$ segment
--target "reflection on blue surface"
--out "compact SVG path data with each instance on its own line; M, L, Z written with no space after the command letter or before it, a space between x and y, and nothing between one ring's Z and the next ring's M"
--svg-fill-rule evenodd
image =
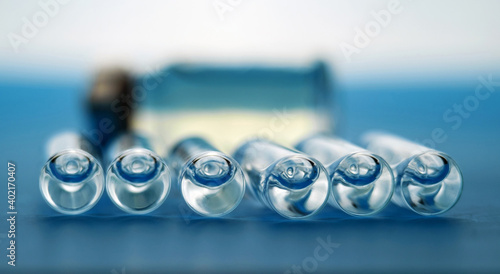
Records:
M340 244L327 259L318 263L317 270L322 272L363 270L378 271L388 270L437 271L492 271L500 269L500 236L498 232L500 224L500 186L497 172L499 164L500 146L498 142L500 135L500 96L497 91L462 119L459 127L443 119L443 113L472 96L478 83L476 75L458 75L450 79L454 82L428 82L366 83L346 82L338 87L337 99L343 111L338 124L338 134L355 142L361 133L369 129L385 129L419 141L432 141L433 129L440 128L446 132L446 140L435 144L436 148L451 155L462 168L466 184L462 198L455 208L441 217L427 218L405 215L397 209L389 209L376 219L362 219L346 216L327 208L312 222L293 222L276 218L275 214L246 200L226 219L211 220L195 215L180 199L168 199L152 216L132 216L121 213L103 197L97 207L82 216L62 216L55 213L44 203L38 191L38 175L43 163L43 143L57 130L76 128L83 124L79 99L86 87L86 79L75 78L71 81L34 84L28 82L0 83L3 98L0 104L1 119L0 154L4 163L8 160L16 162L18 189L18 271L33 271L41 269L57 269L61 272L95 270L106 273L113 270L130 272L151 270L224 271L248 270L287 271L294 265L300 266L305 259L312 256L320 238ZM5 251L7 240L0 237L0 247ZM0 233L8 231L6 222L1 222ZM1 187L0 196L6 198L6 187ZM0 268L6 271L7 264L2 262ZM493 74L494 79L500 79L500 74Z

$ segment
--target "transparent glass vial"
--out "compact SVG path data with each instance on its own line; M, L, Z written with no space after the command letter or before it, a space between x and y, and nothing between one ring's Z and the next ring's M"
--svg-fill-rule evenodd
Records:
M124 211L133 214L146 214L158 208L165 200L169 193L171 184L171 174L166 164L157 154L150 150L148 141L143 137L133 134L123 134L112 142L107 152L107 156L109 164L106 177L106 187L108 195L115 205Z
M266 140L256 139L247 142L240 146L235 153L235 158L240 164L248 176L248 181L250 192L264 204L286 218L296 219L297 218L306 218L318 212L327 203L330 187L327 172L320 162L297 151L289 149Z
M43 197L50 207L59 212L65 214L80 214L89 210L98 202L104 190L104 173L101 164L91 153L95 154L95 150L89 141L79 134L71 132L66 132L57 135L50 139L47 145L47 152L49 159L43 167L40 174L39 183L40 189Z
M367 216L378 212L387 206L391 199L394 189L394 178L390 166L379 156L352 144L342 139L320 135L315 135L300 142L296 147L299 150L318 159L326 168L329 174L332 185L331 187L330 204L339 208L350 215L359 216Z
M216 149L204 140L198 137L190 137L184 139L175 145L170 154L172 166L178 171L178 179L183 197L187 204L197 213L204 216L217 217L227 214L234 210L240 203L245 193L245 177L238 163L232 158Z
M408 208L417 213L423 215L435 215L445 212L454 206L461 196L463 184L463 180L461 172L456 162L449 156L443 153L390 134L380 133L369 133L364 136L363 140L366 144L368 149L375 152L383 157L392 165L395 173L396 181L396 186L395 193L392 200L397 205Z

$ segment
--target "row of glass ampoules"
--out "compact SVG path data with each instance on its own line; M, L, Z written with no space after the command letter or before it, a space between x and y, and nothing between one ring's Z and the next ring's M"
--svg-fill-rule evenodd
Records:
M365 149L338 138L321 135L317 135L304 139L291 149L266 140L258 139L247 141L238 148L232 157L218 150L201 138L195 137L185 139L176 144L164 160L152 151L144 138L131 134L124 135L115 140L103 156L108 169L105 173L89 142L77 134L69 133L54 137L49 146L52 155L41 171L40 186L43 197L53 209L66 214L80 214L92 208L98 201L106 188L108 195L117 207L129 213L140 214L151 212L160 206L168 196L172 184L179 186L184 200L198 214L215 217L225 215L237 207L244 195L246 188L263 204L286 218L304 218L314 215L328 203L353 216L367 216L381 211L391 200L396 204L423 215L441 214L451 208L458 200L462 191L462 175L457 165L448 155L392 135L380 133L371 133L364 136Z

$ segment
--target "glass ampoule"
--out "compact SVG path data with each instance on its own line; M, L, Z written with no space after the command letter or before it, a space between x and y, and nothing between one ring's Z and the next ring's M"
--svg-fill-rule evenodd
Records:
M171 184L171 175L169 169L161 157L151 150L148 140L141 136L134 134L128 133L120 136L111 142L110 146L106 152L106 157L110 163L107 171L106 180L106 184L107 192L110 198L116 206L126 212L133 214L146 214L158 208L165 200L169 193Z
M101 164L92 154L97 155L96 151L92 144L84 137L77 133L71 132L66 132L54 136L49 141L46 149L49 159L43 167L41 173L39 180L40 189L43 197L50 207L59 212L65 214L80 214L89 210L98 202L104 190L104 173Z
M419 214L424 215L433 215L440 214L447 211L455 205L462 193L463 181L461 172L456 162L449 156L443 153L396 136L383 133L373 132L364 135L363 141L369 150L381 155L392 166L396 179L396 184L395 193L392 200L396 204L402 207L406 207Z
M191 209L202 216L217 217L227 214L234 210L240 203L245 193L245 177L238 163L233 159L215 148L202 138L196 137L189 137L182 140L172 148L169 162L178 173L178 182L184 199Z
M350 215L359 216L367 216L378 212L387 206L391 199L394 189L394 178L390 166L379 156L352 144L342 139L321 135L317 135L304 139L295 147L299 150L318 159L326 168L330 176L331 186L330 204L339 208Z
M252 194L264 204L278 213L283 216L292 219L308 217L318 212L327 203L330 187L327 172L320 162L304 154L299 152L262 139L254 139L245 143L238 148L234 155L235 159L239 162L248 177L248 188Z

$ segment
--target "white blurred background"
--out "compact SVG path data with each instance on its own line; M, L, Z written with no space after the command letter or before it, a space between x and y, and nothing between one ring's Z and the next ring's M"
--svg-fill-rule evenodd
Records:
M431 74L436 71L456 72L461 70L490 69L498 64L500 59L500 1L393 1L389 0L341 1L256 0L122 1L80 1L32 0L18 1L0 1L0 71L4 76L43 68L46 74L51 71L93 71L97 66L113 64L125 65L135 70L177 61L192 62L263 63L286 64L304 63L321 57L333 63L340 78L361 74L384 75L388 70L397 73L422 73ZM362 30L375 21L373 14L388 9L389 5L397 6L398 14L392 14L386 26L380 26L366 46L346 58L341 45L355 45L356 27ZM22 31L31 23L38 30L27 38Z

